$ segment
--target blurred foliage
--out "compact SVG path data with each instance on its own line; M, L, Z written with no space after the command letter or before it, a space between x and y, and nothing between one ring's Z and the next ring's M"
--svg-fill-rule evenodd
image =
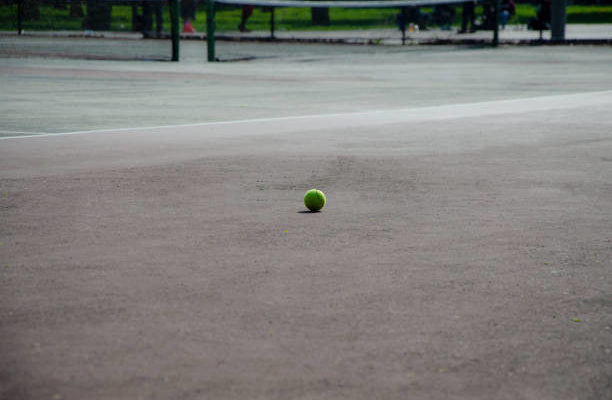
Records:
M276 30L342 30L388 28L397 26L398 9L347 9L333 8L329 10L331 26L312 26L310 8L276 8L275 13ZM40 7L40 19L24 21L23 26L25 30L84 30L81 17L70 17L70 7L68 3L43 3ZM580 5L567 6L567 23L612 23L612 6ZM218 31L236 31L241 17L241 7L218 5L216 19ZM113 5L112 10L111 31L133 31L132 21L133 7L129 5ZM4 2L0 6L0 30L17 30L17 5ZM528 3L517 4L515 15L510 19L509 24L525 24L536 15L536 5ZM257 7L246 26L252 30L269 30L270 11ZM202 3L198 7L196 18L193 24L198 32L206 32L206 5ZM164 31L170 32L170 20L167 6L164 6ZM457 6L453 25L459 25L461 20L461 7ZM422 13L432 13L432 8L421 8ZM84 1L82 5L83 13L88 12ZM136 7L136 13L141 14L143 9ZM481 13L481 7L476 7L477 16Z

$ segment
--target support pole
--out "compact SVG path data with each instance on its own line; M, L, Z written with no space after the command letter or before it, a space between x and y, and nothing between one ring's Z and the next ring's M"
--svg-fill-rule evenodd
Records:
M208 0L207 19L207 58L208 62L212 62L216 61L215 54L215 7L214 0Z
M170 0L169 7L170 7L171 25L172 54L172 61L179 61L180 55L179 56L180 50L180 0Z
M566 6L566 0L552 0L551 8L551 42L563 42L565 39Z
M271 7L270 12L270 37L271 39L275 39L275 34L274 36L275 28L275 8L273 7Z
M23 31L22 27L23 15L23 1L25 0L18 0L17 7L17 9L18 35L21 35Z
M499 43L499 16L501 7L500 6L500 0L493 0L494 2L494 12L495 16L494 21L494 33L492 46L497 47Z

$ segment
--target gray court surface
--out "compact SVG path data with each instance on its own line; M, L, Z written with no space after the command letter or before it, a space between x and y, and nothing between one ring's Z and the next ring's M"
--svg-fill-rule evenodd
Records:
M0 57L0 399L607 399L612 397L612 57L609 47L503 47L499 48L302 45L227 42L219 45L236 54L258 54L251 62L204 64L201 42L183 45L186 58L180 63L96 61ZM326 192L328 203L321 213L305 213L302 195L313 186Z

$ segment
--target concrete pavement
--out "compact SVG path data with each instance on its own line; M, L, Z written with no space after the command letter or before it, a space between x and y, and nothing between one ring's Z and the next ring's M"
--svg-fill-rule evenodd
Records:
M444 46L361 46L225 42L235 54L266 54L247 63L203 63L200 40L185 45L186 58L180 63L98 61L31 57L0 57L0 125L6 138L0 140L0 396L10 400L66 399L132 400L137 399L326 400L330 399L527 400L598 400L612 398L612 185L612 73L612 54L594 46L503 46L499 49ZM326 191L328 203L321 213L306 213L301 196L313 186Z

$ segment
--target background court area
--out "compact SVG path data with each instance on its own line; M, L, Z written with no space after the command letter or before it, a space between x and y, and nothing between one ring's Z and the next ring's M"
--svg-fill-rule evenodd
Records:
M260 54L251 62L205 64L194 46L181 63L94 61L4 57L0 61L0 300L0 399L603 399L612 397L612 54L607 47L503 47L499 48L232 44L236 54ZM303 193L314 186L326 192L328 203L322 213L304 213Z

